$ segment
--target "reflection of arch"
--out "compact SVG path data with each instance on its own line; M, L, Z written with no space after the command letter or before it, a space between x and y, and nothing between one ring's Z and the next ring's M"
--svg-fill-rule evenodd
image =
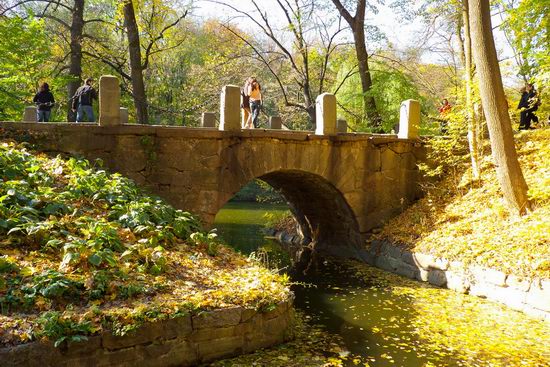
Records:
M290 204L304 234L310 237L315 241L317 250L341 256L357 256L356 250L361 243L361 237L358 223L352 210L341 192L326 179L318 175L298 170L279 170L259 176L258 178L265 181L281 193ZM231 189L227 200L243 187Z

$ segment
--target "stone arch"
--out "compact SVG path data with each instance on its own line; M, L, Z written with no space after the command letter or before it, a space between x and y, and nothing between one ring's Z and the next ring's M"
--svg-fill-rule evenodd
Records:
M341 192L325 178L316 174L299 170L287 170L283 169L274 171L255 177L268 183L282 194L288 202L305 236L309 236L315 244L315 249L321 252L333 255L348 257L358 257L358 251L360 247L362 238L357 220L352 209ZM225 194L219 205L219 209L245 185L246 183L228 190L224 190Z

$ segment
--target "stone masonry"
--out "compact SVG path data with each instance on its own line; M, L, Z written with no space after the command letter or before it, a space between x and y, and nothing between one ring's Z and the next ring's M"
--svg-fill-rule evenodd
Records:
M550 279L522 279L512 274L506 274L498 270L476 266L466 266L461 262L437 258L429 254L415 253L401 248L386 241L376 241L372 242L368 250L362 252L362 258L371 265L412 279L427 282L433 285L484 298L501 303L511 308L536 318L550 322Z
M280 303L271 311L262 313L255 310L238 307L204 312L197 315L180 317L147 324L124 336L115 336L106 331L101 335L90 337L88 341L77 343L64 343L56 349L51 342L34 342L12 347L0 348L0 366L5 367L96 367L117 366L121 367L192 366L222 358L226 358L279 344L290 338L289 331L293 316L291 303Z
M178 208L200 215L207 226L212 224L216 214L242 187L255 178L263 179L281 192L292 205L304 232L316 241L320 249L325 243L329 252L335 246L348 247L351 253L338 249L336 254L356 256L356 250L363 243L362 235L397 214L422 194L418 184L420 176L416 163L425 159L425 146L418 140L406 140L390 135L346 134L320 136L307 132L263 130L223 131L211 129L134 125L102 126L87 124L26 123L0 122L0 127L5 135L36 142L39 149L56 154L63 153L80 155L92 160L100 158L107 168L129 177Z

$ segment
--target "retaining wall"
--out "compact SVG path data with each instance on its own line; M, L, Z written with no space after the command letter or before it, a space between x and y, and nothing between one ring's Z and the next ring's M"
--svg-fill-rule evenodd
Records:
M147 324L126 336L114 336L108 332L90 338L86 342L62 344L58 349L50 342L35 342L0 349L0 367L22 366L29 367L132 366L190 366L215 360L251 352L257 349L273 346L288 340L293 311L291 303L279 303L274 310L263 313L239 307L206 312L193 316L186 316Z
M476 266L466 266L460 261L450 261L425 254L405 250L386 241L377 241L372 241L370 248L362 254L363 259L371 265L412 279L427 282L433 285L484 298L501 303L511 308L525 313L533 317L550 322L550 279L522 279L513 274L507 274L497 270Z

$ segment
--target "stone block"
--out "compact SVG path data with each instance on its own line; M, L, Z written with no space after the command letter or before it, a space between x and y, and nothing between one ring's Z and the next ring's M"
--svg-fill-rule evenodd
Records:
M206 128L215 128L216 126L216 114L212 112L204 112L202 113L201 122L201 127Z
M226 327L239 324L241 320L242 309L243 308L239 307L203 312L198 315L192 317L192 321L193 329L196 330L206 328Z
M337 132L340 133L347 133L348 131L348 125L346 120L342 119L338 119L337 122Z
M390 149L386 148L385 148L380 151L381 170L383 171L387 171L396 170L399 168L400 160L399 156L394 152Z
M129 122L129 113L128 108L120 107L120 124L128 124Z
M368 150L366 160L366 165L368 170L372 172L376 172L381 170L381 154L379 149L375 149L371 150Z
M109 75L104 75L100 77L99 86L99 126L109 126L120 125L121 121L120 116L120 94L119 81L117 77Z
M413 257L416 264L420 267L425 270L428 270L434 266L435 262L435 257L431 255L427 254L418 253L414 253Z
M37 122L37 108L34 106L26 106L24 110L23 116L22 119L23 122Z
M527 293L525 303L539 310L546 312L550 312L550 289L542 289L539 282L533 282L530 287L530 289Z
M195 366L198 362L198 354L195 345L185 340L178 339L176 340L167 342L163 345L159 344L154 344L141 347L139 351L145 358L144 360L139 362L139 367L151 367L174 366Z
M445 259L439 258L437 258L432 266L432 268L442 270L447 270L449 267L449 261Z
M401 139L415 139L419 138L420 116L420 104L418 101L410 99L405 101L401 104L400 113L399 132L398 137Z
M240 87L232 85L227 85L222 88L220 103L220 119L219 130L226 131L239 132L241 131L240 110Z
M461 293L467 293L470 287L470 283L466 275L466 274L448 270L445 272L447 281L447 288L455 291Z
M317 97L316 102L316 126L315 135L334 135L336 132L336 98L334 95L327 93L323 93Z
M375 266L381 269L386 270L392 272L394 272L396 268L395 260L385 255L384 255L377 257L375 261Z
M269 129L276 129L280 130L282 127L282 120L280 116L270 116L269 119Z
M433 285L440 287L444 287L447 283L447 279L445 271L444 271L437 269L432 269L428 271L428 282Z
M521 278L517 276L513 275L508 275L506 279L506 286L526 292L529 291L531 284L531 280L529 279Z
M398 275L404 276L411 279L416 279L417 275L419 271L417 268L404 262L400 262L397 267L395 271Z
M417 280L425 282L429 281L428 280L429 271L421 268L419 268L417 274L416 273L417 279Z
M472 266L470 270L477 282L481 283L485 282L499 286L505 286L506 282L506 274L500 271L493 269L486 268L478 266Z
M411 252L407 250L403 250L402 254L401 255L401 260L406 263L415 267L416 268L418 268L414 258L414 254Z
M244 348L244 340L243 336L232 336L234 337L221 338L198 343L198 352L199 360L203 363L209 362L224 357L229 357L241 354Z
M237 335L236 331L237 325L231 325L233 326L224 327L202 328L194 330L192 334L190 335L189 339L193 342L200 343L206 341L215 339L231 337Z

